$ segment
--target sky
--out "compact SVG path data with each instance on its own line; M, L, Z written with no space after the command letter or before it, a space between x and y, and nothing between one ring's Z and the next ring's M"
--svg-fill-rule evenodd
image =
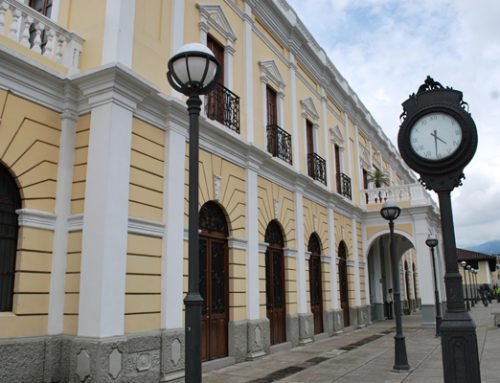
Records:
M452 203L457 247L467 248L492 240L500 240L500 0L287 0L307 28L396 147L402 109L401 103L414 93L429 75L444 86L450 86L463 92L463 98L469 105L469 110L478 130L478 146L474 158L465 168L463 185L452 192Z

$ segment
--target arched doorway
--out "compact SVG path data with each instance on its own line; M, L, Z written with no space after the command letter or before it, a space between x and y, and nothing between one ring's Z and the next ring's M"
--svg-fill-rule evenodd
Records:
M265 257L266 279L266 302L267 314L270 324L270 335L271 345L282 343L286 341L286 326L285 315L286 317L284 282L284 240L281 227L277 221L273 220L268 224L265 235L265 240L268 244Z
M416 270L415 263L412 263L413 278L414 292L414 297L415 301L414 310L417 310L419 307L418 291L417 286Z
M321 244L319 238L316 234L312 234L309 239L308 250L310 253L309 268L311 313L313 314L314 326L314 334L318 334L323 332L323 310L322 279L321 256Z
M12 311L15 268L17 247L18 229L18 218L16 210L21 208L21 200L18 188L13 178L5 167L0 164L0 311Z
M218 204L210 201L204 204L200 210L199 217L200 237L199 241L200 269L200 292L204 300L202 310L202 322L201 326L202 338L201 344L202 350L202 360L205 361L228 356L228 325L229 313L228 274L228 247L227 243L228 227L224 212Z
M339 245L338 252L338 256L339 260L338 265L339 285L340 295L340 300L341 308L343 312L344 323L344 327L348 327L350 325L349 304L348 282L347 265L347 248L345 242L341 241Z

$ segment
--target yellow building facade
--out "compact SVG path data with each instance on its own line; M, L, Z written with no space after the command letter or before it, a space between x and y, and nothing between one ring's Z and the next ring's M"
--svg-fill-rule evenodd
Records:
M285 0L213 0L202 2L191 0L72 0L32 1L0 0L0 233L6 233L1 245L0 338L0 380L61 382L94 381L176 381L184 377L184 296L187 290L188 164L188 119L184 97L169 87L165 77L167 61L183 44L198 41L211 47L224 68L220 85L204 99L200 125L199 187L201 288L205 300L202 321L202 355L205 369L248 360L364 326L386 317L391 286L388 225L379 214L383 201L395 200L403 210L396 223L397 254L400 259L401 297L406 314L420 309L424 323L434 321L431 258L424 241L430 235L440 236L440 222L436 206L414 177L380 127ZM368 178L375 169L384 172L390 184L377 188ZM438 274L443 275L443 262L438 260Z

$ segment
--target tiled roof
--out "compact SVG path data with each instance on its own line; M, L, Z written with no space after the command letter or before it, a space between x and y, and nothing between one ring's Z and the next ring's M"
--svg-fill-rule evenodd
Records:
M487 261L489 264L490 270L494 271L496 267L497 257L493 255L490 255L473 251L457 248L456 250L457 260L458 262L465 261Z

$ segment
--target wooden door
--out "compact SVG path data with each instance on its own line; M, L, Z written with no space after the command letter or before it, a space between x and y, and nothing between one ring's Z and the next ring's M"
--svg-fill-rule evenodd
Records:
M281 233L281 229L275 221L271 221L266 231L266 241L269 245L266 251L265 263L266 271L266 306L267 314L270 324L270 338L272 345L282 343L286 341L286 313L285 300L284 277L284 244L283 237Z
M314 152L314 131L313 124L308 120L306 120L306 129L307 149L307 154L315 153Z
M350 326L349 303L348 285L347 262L347 252L345 243L342 241L339 246L338 256L339 258L338 270L339 278L339 282L340 298L341 308L343 312L344 322L344 327Z
M311 252L309 263L310 294L311 310L314 322L314 334L318 334L323 332L323 307L322 303L323 299L322 294L322 279L321 256L321 246L318 237L313 234L310 238L308 247L308 251Z
M341 171L340 156L340 150L339 146L336 144L334 145L335 159L335 169L336 175L337 191L338 193L342 193L342 188L340 176Z
M228 321L229 317L228 268L227 227L225 218L219 207L214 202L209 202L202 207L200 214L200 243L199 247L200 261L200 292L203 298L201 326L201 342L202 362L228 356Z
M20 195L14 180L7 170L0 164L0 311L12 311L14 282L18 232L18 217L16 210L21 208L21 202Z
M224 47L219 42L209 35L207 37L207 46L213 53L220 65L220 73L217 87L207 95L206 100L207 106L206 108L208 117L223 124L225 123L225 97L223 89L224 89Z

